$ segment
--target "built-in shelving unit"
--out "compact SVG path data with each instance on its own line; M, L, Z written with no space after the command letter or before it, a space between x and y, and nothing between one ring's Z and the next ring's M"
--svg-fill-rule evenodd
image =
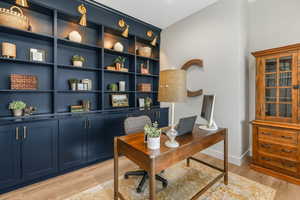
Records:
M0 118L11 117L11 113L8 107L9 102L16 100L21 100L25 102L29 105L36 106L38 111L35 113L37 116L45 114L61 114L70 112L69 106L79 104L81 100L90 100L91 104L91 112L111 111L138 108L138 99L148 97L152 98L153 102L153 106L159 106L157 98L159 71L159 44L153 48L153 56L150 58L137 55L136 49L142 45L150 46L150 40L132 34L127 38L121 37L121 30L100 24L89 22L87 27L83 27L78 24L79 14L73 16L68 13L64 13L59 10L44 7L35 3L31 3L30 8L21 8L29 19L32 27L32 31L26 31L8 27L0 26L0 43L5 42L10 42L17 45L17 58L15 59L0 57L0 97L1 101L0 110ZM23 74L34 75L38 76L39 86L37 90L10 90L9 74ZM74 91L70 90L68 82L70 78L84 79L88 79L92 80L92 91ZM111 94L128 94L129 104L129 108L113 108L111 105ZM105 67L113 64L113 61L119 56L126 57L125 67L129 70L128 72L114 71L107 70ZM41 62L30 61L29 50L31 48L42 49L46 51L46 62ZM126 81L126 92L115 92L107 91L108 85L121 81ZM109 40L114 43L118 41L124 45L124 52L119 52L111 49L107 49L103 47L105 41ZM71 59L73 55L82 55L86 60L83 67L75 67L71 65ZM81 35L83 40L82 43L73 42L68 39L68 34L76 29ZM137 89L139 83L151 83L153 92L139 92ZM147 63L150 68L150 75L141 74L140 67L141 63ZM0 7L8 8L12 6L14 2L8 0L0 1Z

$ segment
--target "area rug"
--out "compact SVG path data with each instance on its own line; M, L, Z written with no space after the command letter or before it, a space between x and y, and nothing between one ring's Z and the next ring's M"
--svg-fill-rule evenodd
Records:
M185 162L182 162L166 170L162 175L164 177L170 182L167 188L163 189L160 183L157 181L157 199L162 200L188 200L209 182L220 174L218 171L198 163L191 161L190 167L186 166ZM229 183L227 186L223 184L223 178L210 189L208 191L198 198L198 200L274 200L276 191L269 187L232 173L229 173ZM64 200L113 200L113 179L107 182L82 192ZM144 192L140 194L136 193L136 188L141 178L130 177L128 180L120 176L120 181L119 190L127 200L144 200L148 199L148 186L146 187Z

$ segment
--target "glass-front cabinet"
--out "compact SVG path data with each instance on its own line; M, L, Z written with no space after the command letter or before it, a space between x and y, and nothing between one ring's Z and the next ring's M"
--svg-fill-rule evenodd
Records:
M275 121L290 122L297 122L297 109L298 93L299 85L298 87L297 61L298 57L296 52L291 53L286 53L282 54L263 57L258 59L257 72L257 78L256 76L257 84L257 88L256 115L258 119Z

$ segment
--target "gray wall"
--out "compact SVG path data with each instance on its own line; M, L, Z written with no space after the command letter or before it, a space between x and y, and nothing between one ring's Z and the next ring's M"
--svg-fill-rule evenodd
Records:
M247 117L248 104L246 104L247 86L247 58L247 39L246 35L247 31L246 4L240 0L221 0L216 3L197 13L163 30L162 34L161 65L161 70L168 68L180 68L187 61L194 58L199 58L204 60L204 69L200 70L195 67L188 72L188 87L191 89L197 89L202 88L206 94L216 94L215 118L218 125L229 128L229 147L230 161L237 164L241 164L241 159L244 153L249 149ZM202 122L199 115L202 103L202 97L190 98L184 103L176 104L176 121L185 116L198 115L198 122ZM222 144L219 144L206 152L218 157L222 157Z

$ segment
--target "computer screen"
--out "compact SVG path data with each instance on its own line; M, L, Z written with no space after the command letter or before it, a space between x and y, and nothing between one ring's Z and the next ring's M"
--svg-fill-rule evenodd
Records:
M213 109L215 97L214 95L204 95L203 102L202 106L201 117L208 121L209 125L211 122L213 113Z

